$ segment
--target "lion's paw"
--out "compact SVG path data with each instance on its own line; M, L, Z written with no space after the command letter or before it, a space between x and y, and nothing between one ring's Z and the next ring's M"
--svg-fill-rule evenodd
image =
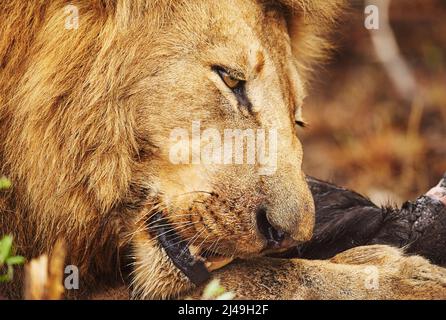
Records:
M349 250L338 255L331 259L331 262L344 265L349 265L364 266L364 268L374 268L375 272L374 286L371 286L367 297L383 299L446 299L446 269L432 264L424 258L417 256L405 256L402 250L388 246L377 245L373 246L360 247ZM369 273L369 277L374 273Z

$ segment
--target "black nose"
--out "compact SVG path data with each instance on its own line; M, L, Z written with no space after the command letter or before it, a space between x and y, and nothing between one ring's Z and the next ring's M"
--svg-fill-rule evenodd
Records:
M277 248L281 247L282 243L286 239L287 235L286 233L282 231L277 229L269 223L267 216L267 209L263 206L257 210L256 219L257 217L257 226L259 231L266 240L268 248Z

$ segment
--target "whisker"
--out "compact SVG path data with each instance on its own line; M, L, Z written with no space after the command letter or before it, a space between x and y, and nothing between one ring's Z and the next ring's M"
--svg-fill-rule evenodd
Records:
M211 235L208 234L204 239L197 247L201 250L202 250L202 247L203 245L209 237Z
M149 210L148 210L147 214L143 215L136 220L137 224L138 223L142 221L146 222L147 220L152 218L155 215L161 211L162 211L168 208L166 206L162 207L160 204L153 207Z
M179 217L185 217L199 215L196 213L190 213L186 214L179 214L163 217L160 219L156 221L153 221L149 223L146 223L147 226L151 226L152 225L161 222L159 221L167 220ZM149 220L148 218L147 220Z
M204 233L206 229L204 227L200 229L200 231L195 234L187 243L185 247L188 248L193 245L193 244L201 235L202 234Z
M154 240L158 239L161 236L167 234L171 232L175 232L176 231L181 230L182 227L192 225L197 223L199 222L186 222L183 224L174 226L169 230L163 233L158 235L154 238L152 239ZM132 239L135 234L136 236L136 234L144 229L146 229L145 226L142 226L135 231L129 234L130 239Z
M200 232L194 235L192 238L188 239L186 238L176 242L166 247L166 248L170 248L171 247L187 241L189 242L184 246L187 248L189 248L189 244L192 240L193 239L197 236L199 236L199 234L203 231L205 230L201 229L200 228Z
M177 226L177 227L171 229L167 231L157 235L156 237L152 238L152 240L155 240L162 236L179 230L181 226ZM194 223L191 223L191 224L188 228L184 229L181 230L184 231L191 228L195 223L196 225L195 221Z
M195 190L197 191L193 191L180 194L172 196L174 197L178 197L192 194L197 193L203 193L211 195L213 195L213 192L205 191Z
M149 228L154 226L155 225L155 228L158 228L172 226L177 226L185 224L187 224L191 223L193 221L189 221L175 222L171 223L167 221L164 221L167 223L157 225L159 224L146 225L148 226L146 227L150 227ZM197 222L193 222L194 223L199 223ZM158 221L156 222L161 222L159 221Z
M222 238L223 237L220 237L215 241L214 242L210 247L209 250L211 253L218 253L217 246L218 248L219 242Z
M139 225L136 230L131 233L130 232L127 236L130 242L132 240L135 235L144 230L151 227L152 226L157 223L164 222L168 222L170 218L185 217L199 215L195 213L189 213L185 214L177 214L167 217L163 217L157 221L147 222L153 217L153 213L150 217L145 216L145 221L141 221L144 219L138 219L136 223L139 224ZM168 226L165 224L161 226ZM171 223L174 224L178 224L176 223ZM155 214L157 213L159 212L155 212Z
M186 223L174 226L176 228L170 228L173 230L177 231L179 230L184 231L183 227L186 227L197 224L199 222L188 222ZM155 228L161 228L164 226L158 226ZM168 223L167 225L163 225L166 226L170 226Z
M235 258L235 254L237 251L237 242L234 247L234 249L231 255L230 256L231 259L234 259Z

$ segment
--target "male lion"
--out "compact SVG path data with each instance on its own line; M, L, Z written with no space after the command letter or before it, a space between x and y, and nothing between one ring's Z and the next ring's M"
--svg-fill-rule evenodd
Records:
M15 187L0 197L0 234L9 233L14 235L19 253L29 258L51 251L57 239L63 238L68 246L68 263L80 267L81 289L75 296L86 297L120 276L121 267L131 261L130 280L135 298L163 298L182 297L195 285L205 283L217 259L256 257L272 250L279 250L311 239L314 222L314 204L301 169L302 151L294 125L299 124L307 74L314 60L323 56L326 44L322 39L341 8L341 0L230 0L226 1L202 0L80 0L73 2L79 13L79 28L67 28L66 1L27 1L13 0L0 3L1 34L0 43L0 154L1 172L11 178ZM301 298L380 297L384 298L407 297L407 291L415 297L445 297L445 290L440 280L445 273L419 257L413 261L386 247L372 247L345 253L332 261L316 262L253 260L241 267L235 264L219 275L229 284L241 277L255 277L254 285L272 276L271 289L286 292L286 287L277 287L276 275L300 275L289 287L299 286L306 294L276 296ZM276 170L270 175L261 175L259 164L216 164L172 163L169 137L175 128L189 128L194 121L200 121L202 129L276 129L278 137ZM377 264L382 272L380 289L370 294L358 277L358 265ZM260 283L256 290L241 288L238 295L254 298L266 297ZM344 290L316 279L349 279ZM232 267L242 274L229 273ZM318 296L313 291L329 293ZM423 272L427 284L420 280Z

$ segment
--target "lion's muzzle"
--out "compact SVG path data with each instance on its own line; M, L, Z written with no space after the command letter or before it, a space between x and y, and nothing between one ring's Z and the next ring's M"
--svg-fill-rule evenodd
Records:
M287 192L287 188L280 188L272 193L267 202L258 207L256 214L256 222L258 231L265 240L267 248L275 248L279 249L293 246L310 240L312 236L315 222L315 209L313 199L306 184L299 187L300 192Z

